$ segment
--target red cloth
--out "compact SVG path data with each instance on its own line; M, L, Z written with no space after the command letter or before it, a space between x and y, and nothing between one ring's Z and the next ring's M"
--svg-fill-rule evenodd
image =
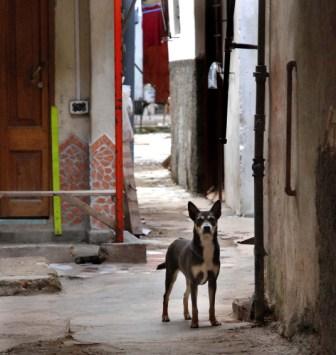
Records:
M147 6L143 7L143 43L144 47L160 45L163 36L165 36L161 10L161 5L154 5L152 6Z
M155 87L156 91L156 103L166 103L169 95L169 77L168 54L168 50L167 41L165 40L166 34L165 34L160 4L151 6L143 6L143 39L144 61L143 65L144 71L144 84L149 83Z

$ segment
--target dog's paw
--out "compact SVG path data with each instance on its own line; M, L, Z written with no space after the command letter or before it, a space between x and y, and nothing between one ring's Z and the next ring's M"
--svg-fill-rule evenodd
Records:
M210 320L211 325L214 326L220 326L221 324L222 323L216 320L218 319L212 319L214 320Z
M193 328L199 328L199 326L198 322L191 322L191 323L190 327Z
M184 315L184 319L187 320L191 320L191 317L189 313L185 314Z
M170 320L168 316L169 315L163 315L162 318L162 322L169 322Z

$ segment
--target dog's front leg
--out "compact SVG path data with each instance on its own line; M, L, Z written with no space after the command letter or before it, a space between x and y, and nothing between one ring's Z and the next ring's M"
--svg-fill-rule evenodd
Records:
M209 276L208 284L209 300L210 305L209 310L209 319L212 326L217 326L221 325L221 323L217 321L215 314L215 297L217 285L217 283L215 275L212 272Z
M198 316L197 299L197 295L198 287L197 283L193 282L191 282L190 288L191 292L192 308L192 315L191 328L198 328Z
M188 301L190 293L190 283L187 279L186 282L186 289L183 297L184 313L184 318L185 320L189 320L191 319L188 308Z

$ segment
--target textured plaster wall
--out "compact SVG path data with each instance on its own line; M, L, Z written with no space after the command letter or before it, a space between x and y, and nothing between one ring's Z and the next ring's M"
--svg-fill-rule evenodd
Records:
M227 136L228 142L225 146L225 201L238 215L253 215L253 192L252 163L254 148L254 130L253 130L255 107L255 81L253 75L256 63L256 51L252 50L234 50L231 57L230 82L230 86L228 108L228 113ZM248 43L253 44L257 43L257 0L237 0L235 8L235 29L234 40L239 43Z
M334 238L336 215L329 210L334 203L332 199L335 179L335 165L327 162L336 156L318 150L328 129L327 120L335 121L334 109L336 105L336 69L335 65L336 49L335 41L336 31L335 25L336 3L331 0L316 2L309 2L302 0L289 0L285 2L275 1L269 2L268 26L269 44L268 48L270 77L269 84L269 104L267 177L265 181L267 185L266 218L268 227L266 231L267 269L267 289L271 299L276 303L277 314L283 323L285 335L291 335L300 327L320 328L322 338L323 354L335 354L335 325L336 307L334 299L335 271L334 261L336 253ZM294 197L289 197L284 193L285 181L286 82L286 63L290 60L296 60L298 69L294 82L293 135L294 145L292 151L293 167L292 185L298 194Z

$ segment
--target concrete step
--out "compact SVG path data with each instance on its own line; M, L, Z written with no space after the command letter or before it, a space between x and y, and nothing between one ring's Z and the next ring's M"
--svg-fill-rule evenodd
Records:
M30 257L44 257L48 263L70 263L75 262L75 259L79 257L98 256L103 256L106 262L125 263L146 263L146 244L141 242L126 242L121 244L113 243L105 243L100 246L91 244L74 244L58 243L26 244L0 244L0 259L5 258Z
M83 230L64 230L62 236L55 236L53 230L36 230L35 226L30 226L26 227L24 226L17 231L18 227L6 230L3 226L1 226L0 233L0 244L14 244L47 243L84 243L88 241L87 233Z
M74 259L79 256L98 255L100 247L96 245L84 244L77 244L47 243L37 244L4 244L0 245L0 258L21 257L44 257L50 263L67 263L74 262Z

